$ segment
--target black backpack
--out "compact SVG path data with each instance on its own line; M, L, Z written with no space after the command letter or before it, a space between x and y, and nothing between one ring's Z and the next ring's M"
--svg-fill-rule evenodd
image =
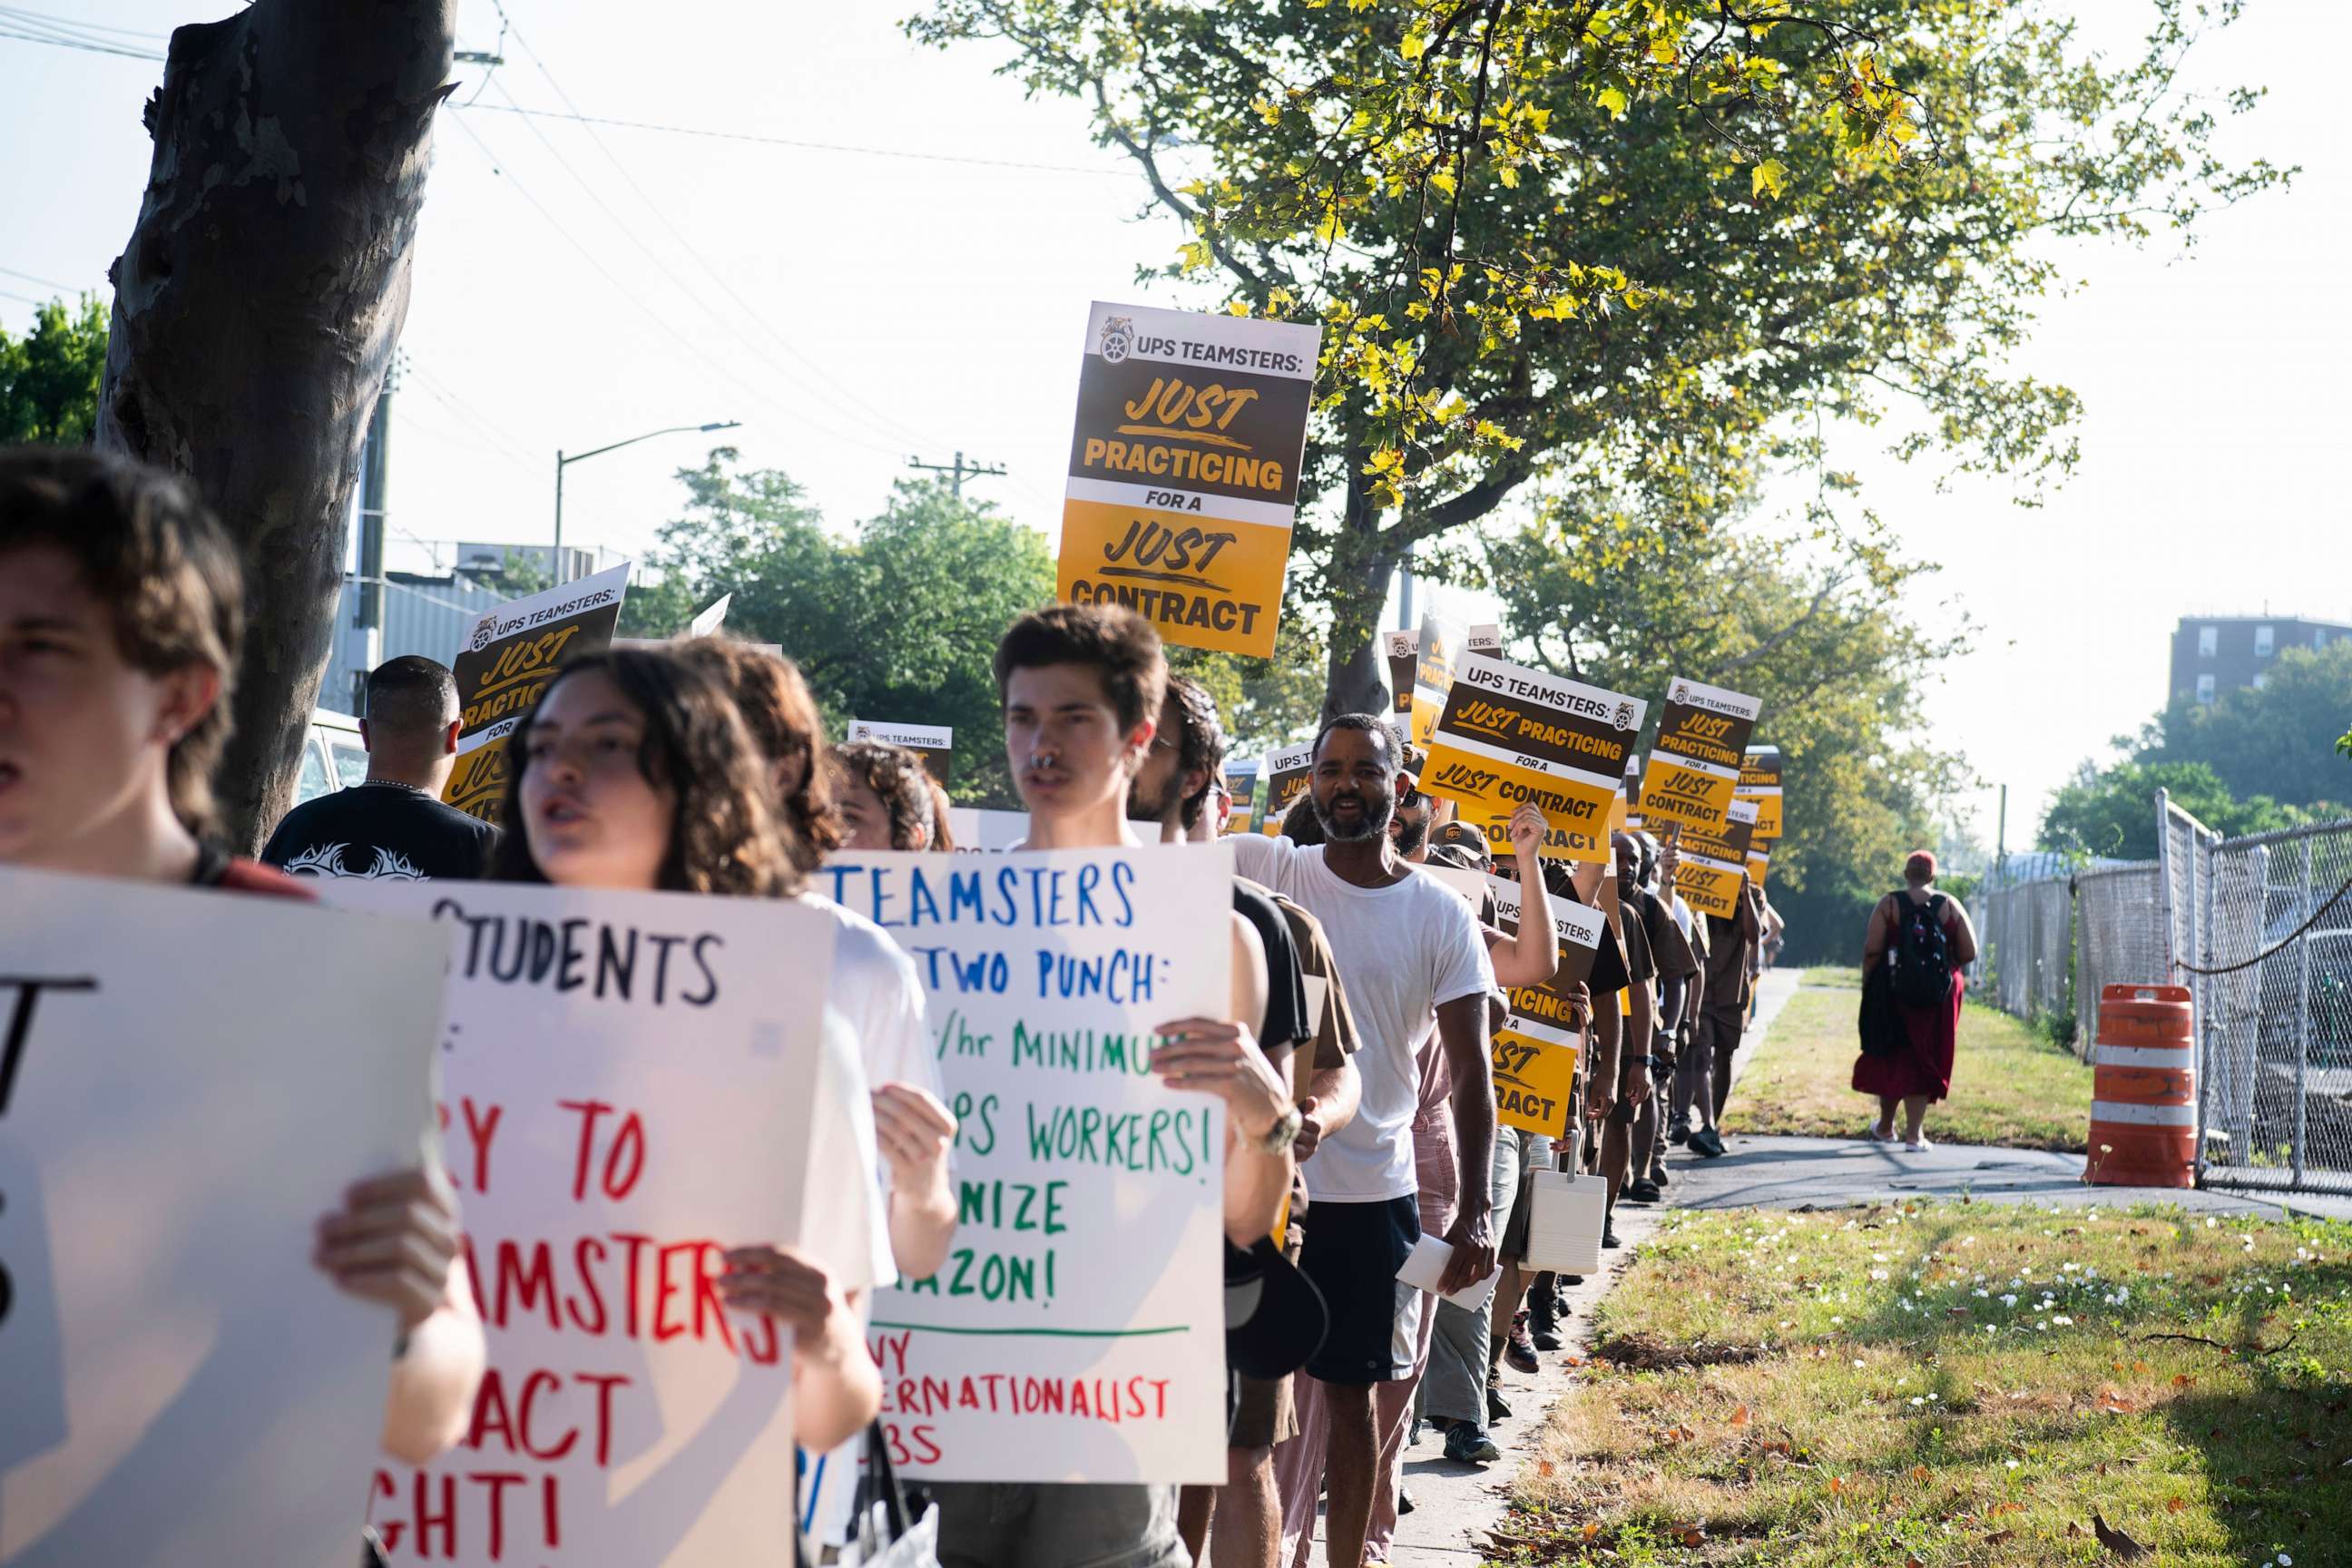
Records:
M1938 892L1921 904L1902 894L1889 895L1898 901L1897 928L1892 948L1895 959L1894 989L1896 999L1906 1008L1924 1011L1948 1005L1952 972L1948 941L1941 918L1946 900Z

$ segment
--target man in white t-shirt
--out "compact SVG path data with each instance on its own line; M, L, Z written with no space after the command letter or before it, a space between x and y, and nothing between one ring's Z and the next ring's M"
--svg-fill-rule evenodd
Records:
M1446 886L1399 860L1386 827L1406 785L1393 734L1378 717L1355 713L1328 721L1315 745L1309 797L1326 842L1310 849L1262 835L1235 836L1237 870L1297 902L1319 920L1337 960L1360 1033L1360 1105L1352 1122L1323 1138L1306 1171L1309 1197L1300 1268L1322 1292L1331 1320L1323 1347L1305 1370L1321 1384L1328 1413L1326 1534L1330 1563L1359 1564L1372 1509L1377 1455L1371 1385L1410 1374L1412 1348L1398 1346L1395 1277L1420 1236L1413 1136L1421 1077L1414 1055L1433 1013L1451 1078L1461 1196L1443 1293L1483 1280L1496 1264L1488 1177L1496 1128L1486 1000L1496 983L1484 940L1467 905ZM1286 1535L1311 1526L1313 1521L1285 1520ZM1316 1494L1285 1483L1285 1495Z

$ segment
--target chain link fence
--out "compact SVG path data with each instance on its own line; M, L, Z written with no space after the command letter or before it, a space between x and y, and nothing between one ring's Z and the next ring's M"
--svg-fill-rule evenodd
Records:
M2075 1054L2095 1056L2099 994L2106 984L2186 984L2195 1000L2200 1178L2219 1185L2352 1193L2352 893L2337 896L2352 879L2352 820L2238 839L2224 839L2158 795L2159 858L2001 886L1979 895L1980 994L1998 1007L2030 1021L2073 1016Z
M2201 1143L2207 1176L2221 1184L2352 1193L2352 895L2327 904L2352 877L2352 822L2231 840L2204 837L2193 858L2198 909L2193 964L2227 973L2193 975L2200 1014Z

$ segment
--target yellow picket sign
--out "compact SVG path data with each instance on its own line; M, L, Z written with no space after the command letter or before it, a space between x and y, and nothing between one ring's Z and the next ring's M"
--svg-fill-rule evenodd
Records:
M1494 843L1496 824L1525 803L1542 810L1548 827L1542 854L1548 858L1592 861L1607 858L1606 826L1626 760L1646 708L1640 700L1488 658L1470 655L1462 660L1432 734L1421 788L1457 803L1463 819L1481 826Z
M1728 808L1726 825L1722 830L1686 828L1679 840L1675 888L1693 909L1704 913L1729 919L1736 913L1748 879L1748 855L1756 812L1752 804L1734 800Z
M1758 699L1696 681L1678 679L1672 684L1643 777L1638 805L1647 820L1690 828L1720 828L1736 791L1747 743L1761 708Z
M1320 333L1314 325L1098 303L1091 306L1069 466L1057 574L1058 593L1070 603L1122 604L1152 623L1165 642L1262 657L1274 652Z
M536 702L564 661L608 646L616 626L632 564L625 563L598 574L497 605L477 620L452 668L461 705L457 754L442 798L455 808L487 821L498 821L510 774L506 738Z

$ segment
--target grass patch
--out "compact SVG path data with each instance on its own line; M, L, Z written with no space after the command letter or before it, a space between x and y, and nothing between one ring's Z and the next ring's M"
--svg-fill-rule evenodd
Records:
M1862 978L1859 967L1852 965L1813 965L1801 971L1800 983L1802 987L1842 988L1859 991Z
M2086 1147L2094 1069L2039 1031L1997 1010L1970 1002L1961 1014L1951 1095L1927 1114L1928 1137L1953 1143L2084 1152ZM1858 1050L1855 1028L1859 985L1840 989L1807 984L1792 996L1772 1023L1731 1100L1723 1127L1727 1132L1857 1137L1876 1113L1876 1101L1851 1089L1851 1071Z
M1596 1316L1593 1342L1633 1352L1596 1359L1555 1411L1488 1551L1492 1563L2058 1568L2131 1560L2100 1542L2094 1516L2150 1551L2143 1562L2194 1568L2352 1561L2352 1225L2316 1220L2207 1219L2157 1206L2111 1211L1924 1202L1817 1213L1675 1211Z

